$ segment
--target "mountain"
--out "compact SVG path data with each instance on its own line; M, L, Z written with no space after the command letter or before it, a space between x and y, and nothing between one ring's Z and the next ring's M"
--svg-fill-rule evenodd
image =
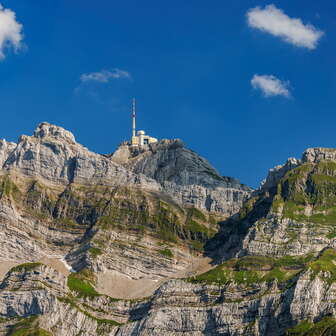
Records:
M121 145L111 157L113 161L119 163L129 170L136 174L142 174L157 181L161 186L163 191L171 196L178 202L182 204L199 208L199 209L231 215L239 211L242 203L250 193L251 189L243 185L236 179L228 177L223 177L204 159L184 146L181 140L161 140L160 142L151 144L147 147L140 150L136 147L131 147L127 145Z
M96 154L77 143L71 133L57 126L42 122L32 136L21 136L17 144L0 141L0 335L88 336L101 335L125 336L230 335L272 336L281 335L336 335L335 301L336 262L336 149L314 148L306 150L301 159L289 159L286 163L271 170L260 188L254 191L233 178L221 176L207 161L189 149L179 140L163 140L142 148L121 144L114 153L107 155Z
M202 256L204 244L218 231L218 222L236 213L253 191L235 179L221 176L207 161L188 149L178 140L164 140L141 151L130 150L129 146L122 145L111 155L96 154L76 142L73 134L60 127L42 122L31 136L21 136L16 144L0 140L0 253L0 277L4 279L0 288L0 313L2 332L15 334L16 329L38 330L41 324L41 334L50 332L56 335L77 335L82 330L83 335L103 334L120 323L124 324L131 319L131 314L141 314L141 306L148 307L143 298L151 295L166 280L188 276L210 268L210 260ZM107 302L115 308L103 310ZM66 313L74 316L68 320L64 317Z

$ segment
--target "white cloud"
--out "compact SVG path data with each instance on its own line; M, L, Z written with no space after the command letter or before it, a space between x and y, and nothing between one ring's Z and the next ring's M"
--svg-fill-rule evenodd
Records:
M80 79L82 83L91 82L108 83L110 80L115 79L121 79L123 78L128 79L132 78L129 72L122 70L116 68L110 71L106 70L103 70L99 72L88 73L84 74L81 75Z
M4 59L6 57L4 52L7 47L13 47L15 51L18 51L22 46L23 35L22 30L23 28L22 24L18 23L16 19L16 13L9 9L5 9L0 3L0 59Z
M261 90L265 97L279 96L283 96L288 98L290 97L290 93L288 88L290 83L288 82L282 81L272 75L256 75L258 74L254 75L251 81L251 84L254 89L258 89Z
M299 47L304 47L310 49L316 49L319 40L323 34L323 32L319 30L312 25L303 23L301 19L297 18L291 18L285 14L282 10L271 4L264 8L258 7L251 9L247 12L248 25L253 28L255 28L281 38L287 42Z

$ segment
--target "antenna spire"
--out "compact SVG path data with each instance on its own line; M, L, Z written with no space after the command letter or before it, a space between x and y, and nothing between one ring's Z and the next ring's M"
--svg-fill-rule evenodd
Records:
M135 137L136 135L136 101L134 97L132 100L132 137Z

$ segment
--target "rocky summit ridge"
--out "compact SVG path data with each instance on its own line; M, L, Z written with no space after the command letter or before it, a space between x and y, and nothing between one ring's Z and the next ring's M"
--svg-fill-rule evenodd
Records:
M216 211L229 215L237 212L244 199L249 195L251 189L241 184L237 180L223 177L205 160L185 147L180 140L164 140L156 144L148 146L147 152L129 155L130 160L122 160L123 152L130 151L130 146L120 146L112 156L108 156L94 153L76 142L72 133L60 127L44 122L39 125L32 136L21 136L17 144L7 142L3 139L0 144L0 155L3 172L12 172L16 171L27 176L36 176L50 182L66 184L74 183L101 184L115 186L137 186L141 188L166 193L183 204L187 203L203 209ZM172 155L179 164L167 157ZM168 183L167 176L168 172L170 174ZM149 152L152 156L148 156Z
M16 144L0 140L0 335L88 336L101 335L135 336L226 335L336 335L336 149L320 148L307 149L301 159L290 158L285 164L271 169L266 179L258 190L252 190L235 179L221 176L207 161L186 147L181 140L164 140L142 147L121 144L111 155L97 154L77 143L72 133L58 126L42 122L31 136L21 136Z

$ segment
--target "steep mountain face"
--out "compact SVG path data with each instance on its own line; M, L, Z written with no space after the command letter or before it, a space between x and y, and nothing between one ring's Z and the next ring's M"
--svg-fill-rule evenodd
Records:
M0 156L3 162L2 172L17 172L26 176L37 177L45 180L49 183L52 182L60 184L80 183L91 184L101 184L115 186L121 185L138 186L152 190L160 190L160 186L154 181L140 174L136 175L116 164L109 159L101 155L91 152L86 148L76 142L73 135L69 132L59 127L47 123L43 123L38 126L33 136L21 136L17 145L12 143L8 144L5 142L2 143Z
M1 141L0 146L0 253L0 335L88 336L103 335L125 336L232 335L270 336L283 335L334 335L336 331L336 247L336 150L321 148L307 149L301 160L290 159L283 165L272 169L261 188L254 192L234 179L220 176L208 162L189 150L178 140L164 140L141 150L123 144L110 156L95 154L77 143L71 133L57 126L42 123L32 136L22 136L17 144Z
M336 202L336 151L332 149L315 148L307 150L303 155L302 160L289 159L285 165L271 170L263 186L245 205L241 215L239 228L243 228L244 238L241 242L237 256L250 255L265 255L275 257L304 255L318 252L327 247L335 247Z
M121 145L112 156L112 160L122 165L136 174L142 174L157 181L165 192L170 195L178 202L204 210L229 214L231 215L239 211L242 203L250 193L251 189L246 186L240 184L238 180L228 177L223 177L204 159L200 157L194 152L184 147L182 140L161 140L160 142L152 144L143 149L126 145Z
M21 136L17 144L2 140L0 144L0 243L0 277L6 276L0 288L1 319L4 334L15 334L16 330L28 335L34 331L44 334L67 335L92 335L108 333L110 329L140 314L142 305L146 308L150 303L133 301L151 295L167 279L183 277L209 269L209 259L202 256L203 246L217 232L219 221L238 211L244 201L252 191L237 181L223 178L203 159L180 145L179 159L188 170L191 165L211 172L207 179L197 180L195 170L194 177L184 180L184 189L178 189L179 169L169 172L175 187L170 189L165 186L161 177L151 175L147 169L140 170L116 161L115 156L106 156L94 153L77 143L71 133L59 127L42 122L32 136ZM108 311L103 315L99 313L107 302L118 302L115 314ZM205 200L220 204L214 211L206 211ZM169 142L160 144L163 151L172 149ZM156 161L150 168L160 172L160 161ZM94 308L86 308L93 299L99 300ZM193 201L189 202L189 196L181 197L182 191L193 195ZM222 201L221 196L226 189L228 196ZM230 196L233 191L237 197Z

